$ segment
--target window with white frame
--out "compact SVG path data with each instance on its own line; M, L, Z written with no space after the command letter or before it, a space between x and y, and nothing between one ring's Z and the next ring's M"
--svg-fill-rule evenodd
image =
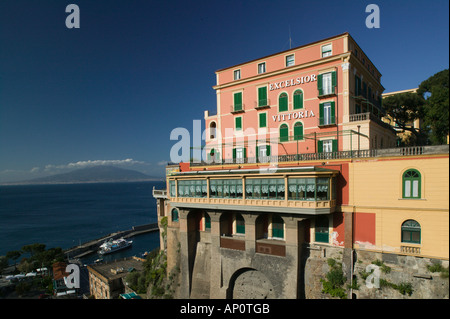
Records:
M327 44L327 45L322 46L322 57L324 57L331 56L332 54L332 46L331 44Z
M235 70L234 73L234 80L238 80L241 79L241 73L240 68L239 70Z
M287 56L286 57L286 67L292 66L296 63L295 62L294 54L292 54Z
M266 72L266 64L264 61L263 63L259 63L258 66L258 74L261 74Z
M322 83L323 95L327 95L332 93L332 77L331 73L324 73L322 77Z

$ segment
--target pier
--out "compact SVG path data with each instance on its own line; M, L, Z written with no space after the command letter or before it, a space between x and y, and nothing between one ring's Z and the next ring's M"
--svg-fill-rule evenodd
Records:
M74 247L68 249L64 251L66 256L71 259L78 259L86 256L96 252L101 244L106 241L112 239L122 238L127 238L146 233L150 232L159 231L158 222L149 224L134 226L131 229L112 233L103 237L86 242Z

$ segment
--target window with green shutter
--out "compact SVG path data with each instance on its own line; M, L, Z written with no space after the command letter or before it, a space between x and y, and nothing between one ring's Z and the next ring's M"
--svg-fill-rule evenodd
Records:
M239 117L235 117L235 129L238 130L242 130L242 118L240 115Z
M211 229L211 219L209 215L210 214L205 213L205 229Z
M266 157L271 155L270 149L270 145L258 145L260 146L256 146L256 152L257 160L260 160L266 163L267 159Z
M334 100L329 102L321 103L319 105L319 125L331 125L336 124L335 111L335 104Z
M267 87L261 87L259 88L258 89L258 107L264 106L268 105L267 92Z
M260 128L264 128L267 127L267 113L260 113L259 116L259 126Z
M239 93L234 93L234 111L241 111L243 109L242 100L242 92L237 92Z
M302 90L296 90L293 95L293 104L294 102L293 108L296 109L302 109L303 107L303 94Z
M318 95L320 96L323 95L323 74L319 74L317 78Z
M282 124L280 127L280 142L287 142L289 138L289 129L287 124Z
M403 198L420 199L421 197L421 177L420 172L414 169L411 169L406 171L403 175L402 181L403 185Z
M301 122L296 122L294 125L294 140L302 140L303 138L303 126Z
M421 227L419 223L417 221L413 220L407 220L402 224L401 229L401 242L403 243L407 243L420 244L421 242Z
M315 242L328 243L329 241L329 223L328 216L318 216L315 221Z
M288 95L286 93L282 93L279 97L279 112L289 111L288 110Z
M241 214L236 214L235 218L236 226L236 233L239 234L245 234L245 221Z
M355 76L355 96L357 96L361 95L361 80L356 74Z
M336 94L337 79L337 75L336 70L332 72L320 74L318 75L317 84L319 96L325 95Z
M283 219L279 216L277 215L273 215L272 218L272 237L274 238L283 239L284 237L284 223Z

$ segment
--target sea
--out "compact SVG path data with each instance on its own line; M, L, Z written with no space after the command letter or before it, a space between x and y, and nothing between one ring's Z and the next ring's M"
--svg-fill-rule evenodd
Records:
M102 237L114 232L130 229L135 226L157 222L157 212L156 201L152 195L152 188L165 189L165 182L128 182L126 183L97 183L42 185L22 185L0 186L0 256L4 256L8 251L19 250L26 245L36 243L45 244L47 249L57 247L67 249L88 241ZM131 237L133 243L132 247L103 257L105 261L132 256L139 256L160 246L158 231ZM99 258L96 252L83 259L83 263L88 264Z

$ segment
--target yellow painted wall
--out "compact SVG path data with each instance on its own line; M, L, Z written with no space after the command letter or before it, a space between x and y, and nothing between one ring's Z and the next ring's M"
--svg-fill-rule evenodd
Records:
M365 248L399 253L401 245L416 246L421 249L420 255L424 256L449 259L449 156L445 156L422 156L372 159L357 161L350 164L349 175L349 205L355 207L355 212L372 213L376 215L376 224L375 228L376 242L375 246ZM421 174L421 199L402 199L402 174L409 169L417 169ZM407 244L401 244L401 224L408 219L413 219L421 224L421 245Z

